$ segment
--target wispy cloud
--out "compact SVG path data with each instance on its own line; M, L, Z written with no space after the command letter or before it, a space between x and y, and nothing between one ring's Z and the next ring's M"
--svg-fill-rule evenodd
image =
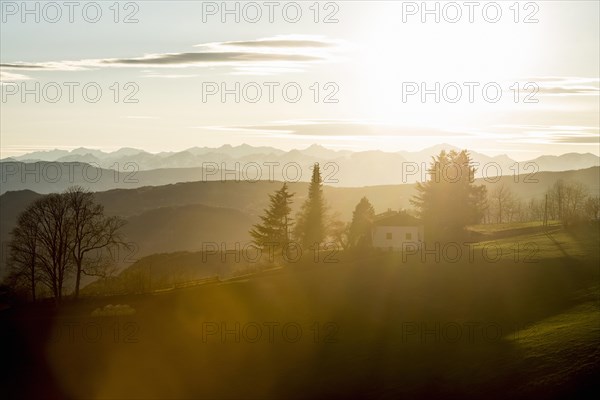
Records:
M6 82L10 82L28 80L33 79L30 77L22 74L5 71L0 70L0 84L2 84Z
M252 52L198 52L196 53L185 53L155 54L137 58L126 58L99 60L98 64L119 65L123 66L130 65L153 66L163 66L167 65L180 66L189 66L206 64L223 63L268 62L274 61L293 62L301 62L316 61L321 59L320 57L300 54L283 54Z
M240 131L268 134L285 134L297 136L402 136L457 136L457 132L444 130L432 127L418 127L386 124L372 121L361 120L311 119L309 120L279 121L261 125L202 127L208 129L217 130Z
M244 133L257 136L319 138L341 139L350 138L369 140L376 138L439 138L443 140L445 138L473 140L490 140L496 143L573 144L600 144L600 132L598 127L588 126L530 125L507 124L491 126L485 129L452 128L444 129L432 126L412 126L398 125L366 120L305 119L307 120L279 121L258 125L216 126L198 126L194 128L218 131L224 131Z
M198 75L194 74L170 74L150 73L146 73L142 76L145 78L152 78L173 79L181 79L198 77Z
M504 140L515 143L577 144L600 144L600 128L591 126L544 125L512 125L497 125L496 129L503 133Z
M244 67L235 67L231 73L231 75L242 75L263 76L278 75L286 73L296 73L304 71L302 68L297 68L286 66L246 66Z
M575 96L586 95L596 96L600 95L600 79L596 78L582 77L546 77L532 77L527 80L531 82L534 82L538 85L539 89L538 93L542 95Z
M280 37L243 41L217 42L200 44L193 46L201 49L196 52L182 52L147 54L142 56L130 57L74 60L65 61L23 62L12 62L0 64L0 68L4 70L37 71L70 71L96 69L108 67L180 68L191 67L220 66L227 66L232 67L234 72L239 73L235 68L242 68L244 73L265 72L259 68L269 67L286 69L298 69L302 70L302 66L311 63L325 61L333 57L329 50L335 46L334 42L324 40L316 37L310 40L305 37L299 37ZM155 77L176 78L185 77L181 74L166 74Z
M220 43L222 46L245 47L256 48L254 47L275 48L325 48L334 46L334 44L328 42L316 40L286 39L260 39L262 40L246 41L233 41Z

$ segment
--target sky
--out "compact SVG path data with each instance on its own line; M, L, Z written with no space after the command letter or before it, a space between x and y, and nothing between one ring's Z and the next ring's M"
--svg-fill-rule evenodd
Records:
M130 146L152 152L183 150L190 147L248 144L286 149L303 148L316 143L332 149L414 151L443 142L491 155L506 154L517 160L533 158L543 154L600 153L599 40L599 1L475 2L472 8L464 2L404 2L269 2L115 1L79 2L71 9L62 3L0 1L0 78L1 84L0 157L16 156L32 151L86 147L109 151Z

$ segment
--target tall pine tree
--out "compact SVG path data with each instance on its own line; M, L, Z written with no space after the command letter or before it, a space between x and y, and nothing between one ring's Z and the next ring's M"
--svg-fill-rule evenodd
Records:
M281 250L289 243L290 229L292 222L290 216L293 193L291 195L288 191L287 183L284 183L281 189L277 190L274 194L269 194L270 202L269 209L265 209L265 214L260 217L262 222L253 226L249 233L252 237L255 245L262 250L266 249L272 251L276 254L281 254Z
M322 183L319 164L315 162L313 170L311 181L309 186L308 197L304 203L296 219L295 231L295 237L303 248L310 248L316 244L317 246L325 241L327 235L326 230L326 210L325 203L322 191Z

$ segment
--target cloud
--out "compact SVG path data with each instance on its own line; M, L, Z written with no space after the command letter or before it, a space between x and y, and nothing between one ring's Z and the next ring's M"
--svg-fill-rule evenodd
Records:
M501 125L495 126L504 133L504 137L508 139L510 142L558 144L596 144L600 143L600 128L591 126L559 125L520 125Z
M245 41L237 41L223 42L222 46L249 47L260 47L277 48L281 47L286 48L321 48L332 47L333 43L315 40L296 40L274 39L270 40L264 39L263 40Z
M277 37L271 38L242 41L216 42L197 45L201 50L194 52L182 52L151 54L135 57L72 60L68 61L22 62L0 63L0 68L7 70L56 71L88 70L109 67L136 67L165 68L215 66L220 65L234 68L245 68L244 73L248 74L253 72L253 67L260 73L260 67L272 66L291 69L302 70L301 66L310 63L326 61L332 58L331 52L321 50L335 47L334 42L328 42L321 39L301 37ZM167 74L160 77L169 77Z
M11 70L49 71L66 71L85 70L97 63L97 60L79 60L75 61L54 61L29 63L25 62L0 63L0 69Z
M42 63L35 64L31 63L2 63L4 64L0 64L0 67L4 68L13 69L44 69L48 67Z
M17 81L28 80L32 79L31 77L21 74L3 71L0 70L0 83L12 82Z
M452 136L469 135L469 134L453 132L429 127L416 127L384 124L370 121L348 120L300 120L296 121L285 121L262 125L231 126L215 127L206 127L210 129L236 131L247 131L259 133L263 133L284 134L298 136L396 136L430 136L434 137L441 136Z
M582 77L550 77L545 76L541 77L536 77L528 78L528 82L533 82L537 84L539 88L538 93L542 95L577 96L582 95L591 95L598 96L600 93L600 79L596 78Z
M456 139L460 138L470 141L478 139L491 140L497 143L570 144L598 144L600 140L600 128L591 126L530 125L496 125L484 130L463 128L443 129L431 126L408 126L388 124L375 121L361 120L326 120L312 119L308 120L279 121L258 125L220 126L196 126L205 130L237 132L257 136L320 138L326 138L334 140L351 140L356 137L366 141L378 138L427 138L444 140L448 138Z
M285 66L280 66L270 65L268 66L255 66L235 67L231 73L233 75L250 75L255 76L259 75L261 76L278 75L284 73L296 73L304 71L300 68L296 68Z
M191 78L198 77L198 75L194 74L165 74L149 73L145 73L144 78L155 78L172 79L176 79Z
M570 137L557 137L553 138L553 142L567 144L565 143L576 144L596 144L596 145L600 144L600 138L599 134L594 136L590 136Z
M178 53L150 55L139 58L126 58L101 60L100 63L105 64L150 66L155 65L162 66L166 65L187 66L196 64L217 63L263 62L281 61L284 62L303 62L320 60L320 57L297 54L277 54L254 52L200 52L196 53Z
M540 86L538 93L545 95L596 95L600 94L600 89L592 87L546 87Z
M560 82L573 84L578 83L596 83L600 82L600 78L591 77L571 76L533 76L527 78L527 80L537 82Z
M309 48L316 49L325 48L340 47L346 42L339 40L332 40L320 35L300 35L288 34L250 40L230 41L197 44L193 47L200 47L215 48L220 47L227 48L231 47L240 48L246 48L277 49L283 48L288 49L300 49Z

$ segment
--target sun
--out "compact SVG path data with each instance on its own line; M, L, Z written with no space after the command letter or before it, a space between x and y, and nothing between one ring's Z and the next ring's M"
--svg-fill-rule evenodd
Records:
M419 18L410 19L407 23L402 23L402 4L376 3L371 11L378 23L363 27L354 49L356 59L361 60L356 65L356 85L360 86L363 100L360 107L373 119L388 123L400 123L420 125L436 125L455 124L470 114L485 113L488 106L482 101L468 102L469 87L464 86L464 82L477 82L479 89L487 83L496 83L507 89L514 80L531 75L536 56L535 48L541 30L540 26L515 25L507 16L495 25L481 19L472 24L465 20L454 24L439 22L421 23ZM408 88L425 84L425 89L432 91L437 83L441 88L450 83L455 83L462 88L462 99L456 104L436 102L433 95L428 96L424 105L420 95L404 98Z

